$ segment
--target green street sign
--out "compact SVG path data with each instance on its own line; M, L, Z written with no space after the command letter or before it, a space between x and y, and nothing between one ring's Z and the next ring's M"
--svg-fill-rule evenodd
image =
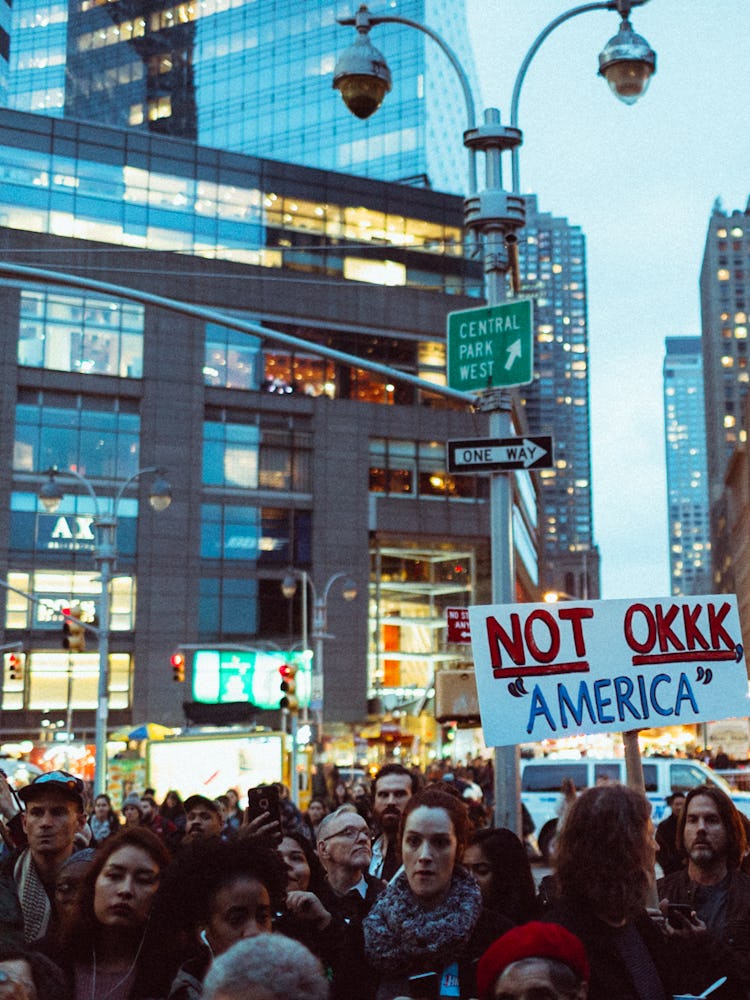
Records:
M447 319L448 386L461 391L472 391L528 384L533 380L533 321L532 300L524 299L496 305L449 313Z

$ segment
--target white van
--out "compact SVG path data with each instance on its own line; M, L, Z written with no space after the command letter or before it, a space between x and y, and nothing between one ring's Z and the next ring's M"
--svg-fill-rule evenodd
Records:
M521 798L535 825L535 831L540 850L545 858L549 857L550 844L555 832L561 784L565 777L572 778L578 791L596 785L598 781L607 780L626 783L625 760L619 759L570 758L534 758L521 762ZM690 788L706 783L716 784L730 796L739 810L750 817L750 793L736 791L720 776L698 761L684 759L652 757L642 759L646 794L651 803L653 820L656 825L669 813L665 797L676 790L687 792Z

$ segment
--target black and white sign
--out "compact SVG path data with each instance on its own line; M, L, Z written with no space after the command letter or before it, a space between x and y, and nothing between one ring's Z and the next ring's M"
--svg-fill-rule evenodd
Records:
M494 438L447 441L447 465L449 473L463 473L526 469L549 468L553 467L553 444L551 436Z

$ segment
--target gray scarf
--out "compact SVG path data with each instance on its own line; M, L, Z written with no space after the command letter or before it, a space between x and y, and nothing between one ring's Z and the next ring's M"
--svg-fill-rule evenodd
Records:
M381 974L408 975L426 968L442 968L460 957L471 936L482 909L481 893L473 877L463 869L458 867L454 870L448 894L438 906L431 910L423 909L409 887L406 876L403 872L393 880L378 899L363 923L366 955L369 962Z

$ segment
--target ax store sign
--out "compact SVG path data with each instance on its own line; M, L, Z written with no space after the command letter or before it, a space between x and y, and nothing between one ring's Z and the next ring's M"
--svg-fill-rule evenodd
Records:
M674 598L476 606L468 610L483 732L487 745L503 746L581 733L588 734L702 722L750 714L747 676L735 596L721 594L678 599Z

